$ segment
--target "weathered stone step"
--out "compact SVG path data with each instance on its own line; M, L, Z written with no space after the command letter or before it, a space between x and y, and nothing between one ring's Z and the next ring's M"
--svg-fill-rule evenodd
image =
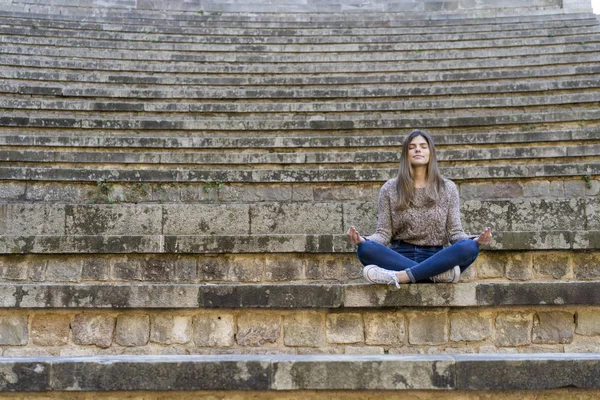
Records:
M400 147L404 139L403 133L408 134L408 131L392 135L330 136L300 136L296 137L284 136L228 137L177 137L149 136L145 137L135 136L113 135L107 136L77 135L67 136L64 131L57 135L46 135L32 134L24 131L13 134L0 134L0 145L17 147L26 146L47 147L45 146L58 147L126 148L207 149L264 149L341 148ZM431 131L438 146L505 144L546 142L583 141L598 139L600 133L600 127L556 130L539 130L539 128L530 126L529 128L510 132L453 132Z
M0 204L0 231L7 236L28 236L45 235L68 236L120 235L133 236L141 234L149 236L156 235L176 236L189 235L323 235L344 233L352 224L362 232L375 232L377 225L377 202L326 202L226 204L146 204L142 205L126 204L93 204L89 205L55 204ZM600 230L600 197L578 197L563 199L464 200L461 205L463 226L467 232L479 233L485 226L491 226L495 231L510 232L536 232L589 231Z
M370 35L366 34L356 35L299 36L256 36L247 31L245 35L212 35L208 36L198 35L165 34L83 30L52 28L41 28L31 29L30 25L23 26L5 25L0 20L0 33L7 35L5 39L10 39L9 35L29 36L34 40L39 37L47 37L71 39L75 36L81 40L101 40L116 43L124 42L133 43L139 42L166 43L188 43L254 45L347 44L373 44L437 42L442 41L474 41L506 39L513 40L535 38L539 40L551 37L559 38L598 32L598 25L592 21L588 25L551 27L533 30L527 29L504 31L482 31L474 33L465 32L457 33L438 34L434 32L417 34L410 33L399 35Z
M416 44L414 50L407 48L403 51L360 51L349 53L283 53L225 52L219 51L196 53L169 51L162 52L154 50L134 50L124 49L110 50L98 48L82 53L81 49L62 46L4 44L0 49L0 54L7 55L34 55L56 57L77 57L81 59L102 59L106 61L111 60L134 60L138 62L151 61L155 62L178 61L213 63L327 63L364 62L450 60L458 60L513 57L540 55L549 55L569 53L596 53L600 51L600 44L597 40L597 35L593 35L585 42L558 44L551 44L544 46L533 46L497 47L466 49L419 49Z
M367 284L325 284L321 283L303 284L182 284L136 283L130 284L112 283L108 284L0 283L0 291L3 295L0 304L1 308L32 309L72 308L113 309L191 309L204 308L241 309L252 308L281 309L338 309L416 307L420 308L447 307L485 307L557 305L564 306L580 305L591 306L600 306L600 282L573 282L476 282L453 284L431 284L405 285L398 289L391 286Z
M478 115L464 111L439 117L432 114L423 116L418 114L396 113L386 113L375 119L365 119L365 117L373 117L372 114L353 116L341 115L336 118L317 115L307 118L291 117L285 120L261 119L256 118L248 119L238 118L234 119L210 118L175 118L171 117L155 118L132 118L126 119L110 118L104 115L92 116L88 118L60 117L37 115L31 118L28 114L13 113L9 116L0 118L0 127L21 128L59 128L87 130L126 131L130 130L159 131L222 131L227 132L298 131L357 130L410 129L416 126L426 129L433 128L455 128L512 125L527 125L545 123L568 122L583 123L600 119L600 108L591 106L587 107L570 106L547 112L537 112L505 114L503 109L485 111L486 114Z
M155 168L134 169L116 168L47 168L21 167L0 167L0 180L11 181L47 181L70 182L134 182L197 183L213 182L238 183L276 183L287 182L291 183L344 182L383 182L397 175L397 167L376 169L371 168L351 169L332 168L324 169L299 169L295 166L291 169L255 169L251 170L203 169L189 169L179 168L173 169ZM485 179L485 180L554 177L581 177L588 174L592 176L600 174L600 163L594 162L583 163L532 165L512 163L508 165L471 165L440 168L442 174L452 180L461 181Z
M463 60L430 61L426 60L399 63L378 61L355 63L297 63L290 65L285 65L278 63L266 63L258 64L248 63L241 65L190 62L186 61L172 61L168 63L150 62L143 63L129 60L74 60L57 57L48 57L40 55L4 55L0 60L1 65L84 70L127 71L137 71L167 73L172 73L265 74L289 74L366 72L370 73L388 71L396 72L405 71L432 71L462 69L525 67L567 64L596 63L600 60L598 54L591 52L583 53L562 54L496 58L470 59L468 63Z
M407 83L424 82L428 83L441 82L458 82L504 80L556 77L568 78L573 75L588 75L600 73L600 66L594 63L578 65L546 66L534 69L507 69L503 68L476 70L463 69L459 71L432 72L428 71L397 73L392 71L388 73L332 74L320 73L315 76L300 76L292 74L286 74L263 76L250 76L243 74L228 74L224 76L217 76L210 74L173 74L155 73L149 74L139 73L133 74L125 72L111 71L97 71L93 73L32 68L4 66L0 71L0 77L24 81L62 81L68 81L72 85L76 82L88 82L126 84L174 85L178 86L197 85L224 86L264 86L331 85L399 83ZM24 103L28 99L19 99Z
M25 22L38 19L42 20L84 22L126 22L130 24L182 24L189 23L189 25L217 22L233 22L240 23L249 22L258 23L262 22L300 24L304 26L308 24L354 23L359 24L371 24L375 26L399 24L410 26L470 25L558 21L571 21L581 19L588 19L595 16L591 13L579 12L565 12L535 14L535 10L525 15L504 16L496 10L497 17L489 16L478 16L468 12L447 14L425 13L420 18L418 13L396 12L391 11L383 12L370 12L366 10L358 14L345 12L331 13L291 13L279 12L266 15L258 13L200 13L199 9L187 10L192 12L183 12L176 10L125 9L117 10L76 6L69 4L68 8L55 5L53 9L61 13L42 13L18 11L0 10L0 16L9 20Z
M201 356L108 356L1 358L0 363L3 369L12 371L11 380L6 379L2 382L6 391L16 392L35 391L76 392L85 391L102 392L106 391L223 390L263 391L266 396L269 391L332 390L344 390L338 394L343 397L350 396L348 390L409 390L416 393L420 390L518 390L535 391L568 387L587 389L583 394L590 395L589 389L599 389L600 355L568 353L564 354L491 355L239 355ZM557 392L568 396L577 392Z
M145 282L150 283L200 284L211 283L273 284L277 283L296 284L365 282L362 273L362 266L353 251L346 253L332 253L289 254L283 253L226 254L140 254L16 255L0 256L0 281L7 283L58 283L62 284L133 283ZM600 251L584 249L579 251L562 249L549 251L533 250L508 251L488 249L482 249L477 259L460 277L461 283L472 282L526 281L531 282L600 281L600 270L596 267L600 261Z
M345 234L337 234L309 235L297 234L209 235L138 235L133 236L127 235L39 235L35 236L19 235L0 235L0 254L12 255L23 254L150 254L158 253L179 254L304 253L354 253L353 246L349 245ZM494 234L494 243L491 248L497 250L598 250L600 246L600 230L571 230L542 232L538 231L500 231L496 230Z
M499 81L477 81L463 85L447 83L429 83L425 85L421 83L377 84L362 85L361 87L329 85L307 88L297 85L291 88L269 87L228 87L174 88L157 85L152 86L131 84L115 87L115 83L79 83L75 85L63 82L9 81L0 84L0 92L30 95L81 97L130 98L141 98L157 100L172 99L183 99L187 102L197 99L236 99L309 99L314 100L326 98L368 98L373 99L386 97L398 99L404 97L411 98L405 102L412 103L419 96L458 96L492 94L498 95L537 92L576 90L584 90L589 91L600 88L600 79L595 73L580 76L569 76L551 79L546 78ZM202 111L202 105L192 105L189 111ZM462 102L468 104L469 99L457 99L457 107ZM589 93L577 93L576 95L589 95Z
M256 153L176 152L172 150L163 152L147 151L98 152L96 148L85 152L44 149L28 150L0 150L0 162L51 163L112 164L118 163L129 164L209 164L232 165L265 164L359 164L396 163L400 161L400 148L394 150L362 151L344 151L306 152L266 152ZM512 159L568 158L577 157L579 162L581 157L600 156L600 144L576 143L562 146L524 146L503 148L499 147L488 148L482 147L474 147L467 149L439 149L438 158L439 162L454 161L478 161L485 160L494 161ZM542 163L549 162L545 159Z
M55 111L68 112L68 116L77 116L77 112L86 111L88 116L90 112L137 112L139 117L145 113L225 113L231 118L233 113L245 113L244 118L253 118L247 113L313 113L318 112L339 113L376 112L430 110L434 109L445 110L457 110L463 108L473 108L551 106L557 106L600 102L600 90L574 93L551 94L552 92L542 95L532 94L528 96L509 93L494 96L439 99L431 100L395 100L377 101L371 100L359 101L338 100L334 102L329 101L293 102L284 101L276 102L184 102L180 100L173 102L114 101L73 99L46 99L43 94L30 98L0 97L0 109L17 110ZM35 91L41 91L48 88L36 87ZM21 91L26 92L28 88L19 87ZM600 66L598 66L598 76L600 82ZM332 91L338 90L332 84Z
M163 42L158 39L154 39L142 42L78 39L74 38L27 36L17 36L13 34L0 37L0 43L15 45L29 45L35 48L42 46L52 46L66 48L85 48L89 50L102 49L115 49L160 52L218 52L222 53L227 52L271 54L278 57L283 54L298 53L306 54L311 53L347 53L366 52L373 53L407 51L447 51L459 49L473 49L493 51L499 48L510 48L528 46L552 46L574 44L585 45L600 41L600 25L580 35L559 36L548 34L542 37L513 39L471 40L450 41L447 37L444 42L436 41L425 42L421 36L421 41L397 43L372 43L366 44L346 43L334 44L330 43L316 44L222 44L174 43L170 38Z
M152 32L164 32L204 34L206 29L217 28L217 33L226 32L242 32L247 29L256 32L260 35L285 35L317 35L321 32L326 35L330 32L337 32L341 31L362 33L369 32L408 33L421 33L435 31L442 33L474 31L507 30L523 29L524 25L534 28L576 26L597 24L594 14L565 14L557 19L544 16L485 18L457 18L435 19L428 14L412 19L401 18L382 21L377 17L372 19L362 16L352 21L337 21L330 18L322 23L315 19L308 21L289 21L279 22L269 17L260 22L249 20L223 21L218 18L208 17L204 22L200 15L193 21L178 21L163 19L151 21L137 21L125 18L111 17L103 21L96 16L86 18L79 16L70 21L63 17L39 18L40 14L34 15L27 13L24 18L0 17L3 24L74 29L140 32L148 32L150 26Z

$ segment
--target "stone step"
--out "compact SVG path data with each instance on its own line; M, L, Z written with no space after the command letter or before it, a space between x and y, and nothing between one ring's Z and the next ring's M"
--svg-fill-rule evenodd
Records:
M421 33L425 30L434 31L467 31L512 30L521 28L525 25L537 27L588 24L596 23L594 13L517 16L490 18L473 18L473 14L463 19L458 15L453 18L432 18L432 14L427 14L420 18L414 14L409 19L403 14L374 14L368 18L368 14L361 14L359 18L348 19L348 13L339 18L324 15L320 18L301 19L297 14L293 16L293 20L282 21L273 16L263 17L259 22L255 14L238 14L235 20L227 16L217 15L195 15L193 20L176 20L164 18L164 13L155 19L141 19L125 17L121 14L103 17L98 15L90 16L46 15L28 12L15 16L0 15L0 23L19 26L34 25L42 27L50 26L73 29L127 31L147 31L150 26L155 31L170 31L175 32L184 30L194 33L201 32L208 27L237 31L244 29L261 30L272 33L286 30L294 34L323 30L327 35L327 30L344 29L379 31L386 29L404 29L400 32L407 33L410 29L415 33ZM383 21L381 15L385 15Z
M139 117L146 113L198 113L225 114L231 118L233 113L244 113L244 118L252 118L251 113L326 113L353 113L431 110L458 110L464 108L473 108L554 106L574 104L596 103L600 102L600 90L594 91L590 91L553 94L549 92L544 95L533 94L525 96L514 93L505 93L487 96L467 97L463 98L455 97L445 99L403 100L373 100L368 98L363 101L349 101L339 100L333 101L290 102L286 101L274 102L263 101L259 102L204 102L183 101L172 102L164 101L145 102L141 101L125 101L115 100L108 102L104 100L91 100L76 98L67 100L61 99L48 99L43 95L34 95L30 98L17 98L10 96L0 96L0 108L8 110L17 110L56 111L66 113L70 116L76 116L82 112L87 116L100 112L137 112ZM21 86L19 90L23 92L32 91L42 91L43 87L25 88ZM338 89L333 85L331 90L334 92Z
M215 86L298 86L379 84L458 82L462 84L474 81L490 81L541 78L551 77L555 80L557 76L567 79L574 75L592 75L600 73L600 66L594 63L572 65L546 66L534 69L507 69L503 68L471 70L467 69L439 72L426 71L398 73L391 71L387 73L358 73L339 74L321 73L311 76L300 76L292 74L284 74L264 76L250 76L243 74L214 75L210 74L174 74L154 73L150 74L113 71L96 71L92 74L84 72L18 67L4 66L0 71L0 78L23 81L34 81L38 84L43 81L67 81L72 85L82 82L106 83L134 85L138 84L153 85L159 84L165 86L174 85L178 87L192 85ZM22 103L28 99L20 99Z
M28 181L0 181L0 198L2 202L19 203L102 204L124 203L147 204L180 203L221 204L241 203L248 204L268 202L295 203L336 201L350 202L371 201L377 198L382 182L378 181L334 182L297 182L289 180L271 183L249 182L232 183L213 181L185 182L146 182L132 181L126 182ZM584 170L581 175L567 176L539 176L499 178L489 178L484 181L476 179L464 179L456 180L463 200L515 199L519 198L536 199L546 198L553 199L561 199L579 197L596 197L600 192L600 181Z
M0 204L0 231L7 236L31 236L44 235L71 236L164 235L168 236L203 235L323 235L344 233L352 224L362 232L375 232L377 225L377 201L366 202L331 202L224 204L165 204L161 205L143 204L89 204L85 205L65 204ZM493 230L505 232L536 232L589 231L600 230L600 197L579 197L563 199L466 200L461 203L463 227L467 232L478 233L486 226L491 226Z
M447 41L452 38L445 38L446 42L432 41L425 42L423 37L415 41L405 41L410 38L404 37L405 42L399 43L355 43L291 44L260 44L174 43L170 37L163 42L156 39L134 42L126 41L81 39L60 37L18 36L13 32L8 35L0 37L0 43L15 45L29 45L35 48L42 46L49 46L69 48L103 49L107 48L114 49L162 52L229 52L270 54L279 55L291 53L347 53L366 52L371 53L407 51L427 51L434 50L447 51L461 49L489 49L493 51L499 48L534 46L550 46L574 44L585 45L600 41L600 26L596 26L586 32L579 35L559 36L548 34L542 37L511 39L506 38L490 40L483 40L479 38L473 40Z
M23 131L12 134L0 134L0 145L18 148L30 146L41 147L57 147L129 149L141 148L146 149L175 149L238 150L261 149L265 151L280 149L299 151L300 149L343 148L351 149L356 148L362 150L375 147L389 147L400 148L405 136L398 134L381 136L377 135L311 136L283 136L207 137L140 136L112 135L108 136L76 135L67 136L64 131L54 135L38 135ZM541 130L536 126L525 126L519 131L509 131L449 132L433 130L431 132L440 151L447 147L454 146L477 145L532 143L544 143L582 141L593 141L600 136L600 127L583 127L576 129L554 130Z
M162 152L146 151L98 152L97 148L86 151L65 151L61 149L9 150L0 150L0 162L18 163L105 164L192 164L208 165L215 164L228 166L255 164L349 164L359 164L396 163L400 162L400 148L393 150L382 149L371 151L343 151L301 152L297 150L293 153L287 152L234 153L206 152L175 152L171 150ZM566 145L537 146L499 147L471 147L467 149L439 149L438 159L441 163L459 161L465 162L486 160L493 161L514 159L519 160L535 160L539 163L547 163L549 158L576 158L580 162L582 157L600 156L600 144L572 143Z
M499 95L500 102L508 94L515 96L522 93L575 90L587 92L572 94L582 96L583 100L600 87L600 80L597 74L586 74L579 76L569 76L558 78L553 78L488 81L476 81L461 85L433 82L427 83L369 84L358 87L343 85L324 85L308 88L299 85L289 88L252 86L248 87L225 87L221 86L196 88L173 88L161 85L145 85L129 84L124 87L116 83L93 83L81 82L74 85L67 82L7 81L0 85L0 93L45 96L86 97L127 98L162 100L184 99L187 104L190 100L203 99L223 100L227 99L309 99L314 100L329 98L339 99L356 98L378 99L382 97L398 99L404 97L411 98L405 102L412 104L418 97L435 96ZM190 104L190 111L203 111L204 104ZM470 100L458 98L457 107L462 102L468 105Z
M355 400L366 394L375 399L384 398L371 395L369 391L384 390L408 390L412 393L425 395L432 390L456 391L519 390L528 392L569 387L574 389L545 392L550 396L592 395L600 386L597 376L600 372L600 355L568 353L562 354L497 355L312 355L232 355L210 356L110 356L1 358L2 368L13 371L10 380L6 379L2 382L6 391L15 392L35 391L76 392L94 392L101 396L100 392L111 391L111 396L118 396L123 391L169 391L169 397L178 391L211 390L240 391L269 399L278 397L284 391L311 391L310 398L330 398L334 395ZM498 399L507 399L514 394L498 393ZM330 391L324 397L318 397L322 390ZM350 390L358 391L359 397L354 396ZM274 392L276 397L269 396Z
M133 117L126 119L122 117L110 118L106 115L93 115L87 118L70 116L59 117L38 115L31 117L26 113L11 113L11 116L0 117L0 128L23 128L101 130L119 132L132 131L159 131L165 136L167 131L238 132L248 132L281 131L340 131L359 130L410 129L416 126L428 130L432 128L460 128L494 126L532 125L554 123L578 123L585 127L586 121L600 120L600 108L589 105L589 107L577 106L564 107L547 112L543 109L537 112L506 114L503 109L485 111L479 115L463 111L441 116L437 114L427 114L385 113L376 118L372 114L364 115L341 115L334 117L317 115L307 118L300 118L296 115L284 120L277 120L260 118L238 118L234 119L210 118L183 118L163 117L159 119Z
M447 14L425 13L420 18L418 13L394 12L370 12L365 10L358 14L345 12L335 13L288 13L282 12L269 14L251 13L201 13L197 8L189 12L181 12L177 10L124 9L116 10L98 8L69 4L68 8L54 5L54 13L37 13L33 11L20 11L0 10L1 17L13 20L31 20L36 19L58 21L87 22L128 22L132 24L147 24L151 25L164 24L199 24L217 22L231 22L242 23L246 22L263 23L315 24L347 23L368 24L372 25L381 24L427 25L434 26L440 25L465 24L475 25L497 23L516 23L558 21L570 21L580 19L588 19L594 16L591 12L556 12L552 11L536 15L535 10L523 15L504 16L495 9L496 16L478 16L468 12Z
M345 234L323 234L305 235L301 234L205 235L138 235L22 235L0 235L0 254L10 255L27 254L152 254L156 253L179 254L244 254L267 253L351 253L355 250L349 245ZM494 250L595 250L600 248L600 230L526 231L500 231L496 230L494 234L494 244L490 247Z
M509 41L524 40L546 40L550 39L565 40L573 36L594 33L598 32L598 24L592 19L585 24L540 27L534 30L524 29L505 31L494 30L488 31L447 33L443 34L433 32L416 34L412 33L404 33L400 35L368 34L364 32L360 35L355 35L293 36L258 36L247 30L238 35L197 35L169 33L165 34L149 32L145 33L138 33L111 31L80 30L63 28L39 27L32 29L30 25L18 26L20 25L6 24L0 19L0 33L7 35L2 39L10 41L13 36L28 37L33 41L39 38L63 38L63 43L71 42L76 36L81 41L107 41L115 45L119 43L126 43L132 46L145 43L200 44L265 45L295 46L306 45L341 44L348 46L361 44L381 45L399 43L422 43L448 41L452 44L458 41L467 41L475 43L482 41L503 40Z
M382 182L397 176L397 167L376 169L371 168L349 169L334 168L322 169L298 169L295 165L293 169L257 169L249 170L207 169L163 168L125 169L123 164L120 168L105 167L101 168L71 168L59 167L49 168L24 166L20 167L0 167L0 180L10 181L103 182L113 183L120 182L144 183L149 182L180 183L209 183L213 182L232 183L287 183ZM457 181L536 178L575 177L579 179L586 174L592 176L600 174L600 163L591 160L585 163L531 165L510 163L503 165L473 165L440 167L442 175Z
M40 55L4 55L0 60L1 65L33 67L43 68L106 71L133 71L173 73L264 74L295 74L365 72L373 73L387 71L395 72L406 71L412 72L425 70L432 71L462 69L526 67L567 64L596 63L600 60L599 55L592 52L576 52L568 54L561 54L495 58L470 59L468 63L463 60L455 60L451 59L442 61L415 60L403 63L378 61L354 63L350 62L338 63L297 63L290 65L278 63L250 63L235 65L224 63L200 63L187 61L175 60L168 63L148 62L143 63L130 60L109 60L97 59L75 60L58 57L48 57Z
M4 44L0 49L0 54L7 55L28 55L58 57L76 57L89 60L100 59L105 61L114 60L134 60L139 63L146 61L161 62L181 61L211 63L336 63L359 62L414 61L441 60L457 60L514 57L540 55L549 55L569 53L597 53L600 49L600 44L597 40L598 35L594 35L584 42L535 46L496 47L467 49L417 49L412 50L407 47L402 51L361 51L346 53L304 53L300 52L296 53L236 52L226 52L218 51L195 53L174 50L170 51L117 49L117 50L97 48L84 53L78 48L59 46Z
M98 284L155 283L190 284L220 283L239 284L274 284L278 283L303 284L365 283L362 274L362 266L352 248L349 253L316 253L291 255L286 253L222 254L130 254L26 255L0 255L0 282L13 284L22 283ZM482 249L477 259L460 277L460 282L539 282L600 281L600 270L596 267L600 261L600 251L585 249L576 251L564 249L552 250L507 250Z
M277 311L284 309L298 310L307 309L383 309L403 307L428 308L480 308L514 306L562 306L600 306L600 282L473 282L454 284L407 284L398 289L392 286L359 283L355 284L323 283L299 284L272 283L250 284L195 284L181 283L175 284L145 283L76 284L42 283L0 283L0 292L4 295L0 304L3 309L167 309L173 310L198 309L226 309L239 310L259 308ZM600 313L600 307L596 308L594 314Z

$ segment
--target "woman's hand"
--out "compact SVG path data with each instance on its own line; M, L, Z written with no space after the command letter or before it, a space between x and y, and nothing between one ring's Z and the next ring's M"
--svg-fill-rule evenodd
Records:
M479 245L487 245L491 244L492 238L491 229L490 227L486 227L482 233L480 234L478 238L474 239Z
M361 243L366 240L359 233L354 226L351 226L347 232L348 239L351 244L357 245Z

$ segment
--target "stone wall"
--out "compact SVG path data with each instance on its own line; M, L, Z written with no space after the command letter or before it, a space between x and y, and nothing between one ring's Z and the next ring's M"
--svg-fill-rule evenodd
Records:
M445 308L424 309L420 308L332 310L260 310L238 309L199 310L95 310L91 311L3 310L0 314L0 345L5 356L156 354L443 354L466 353L583 353L600 351L600 309L596 306L539 306L535 307Z
M591 12L591 0L525 0L518 2L507 0L391 0L293 0L279 1L257 0L249 1L245 0L231 1L199 0L166 0L161 1L149 0L2 0L0 5L5 4L17 6L82 7L101 9L130 9L159 11L164 10L173 11L202 12L230 12L261 13L284 12L297 13L310 12L314 13L333 12L398 12L421 13L448 13L457 12L470 13L480 11L487 12L491 11L518 12L523 9L536 10L549 10L575 12Z

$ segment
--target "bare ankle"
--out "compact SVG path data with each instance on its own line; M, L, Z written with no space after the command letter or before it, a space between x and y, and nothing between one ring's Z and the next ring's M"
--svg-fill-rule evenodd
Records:
M396 275L397 278L400 283L409 283L411 282L410 278L406 272L404 271L399 271Z

